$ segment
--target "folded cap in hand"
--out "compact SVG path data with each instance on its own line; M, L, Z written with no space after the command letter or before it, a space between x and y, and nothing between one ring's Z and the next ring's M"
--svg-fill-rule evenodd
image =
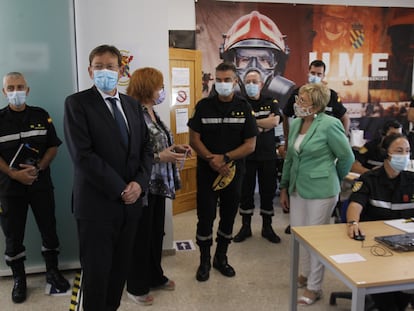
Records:
M230 172L228 176L223 176L219 174L212 184L212 189L215 191L221 190L227 187L232 181L235 175L236 170L236 166L234 161L230 161L229 164Z

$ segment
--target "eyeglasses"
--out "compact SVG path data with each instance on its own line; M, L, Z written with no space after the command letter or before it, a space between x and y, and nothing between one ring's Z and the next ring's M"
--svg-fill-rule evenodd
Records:
M303 106L307 107L312 106L312 103L306 105L307 102L306 101L305 102L303 98L298 96L299 95L295 95L295 102L300 105Z
M104 65L106 64L96 64L91 66L94 70L101 70L105 69L113 71L118 71L119 67L118 65L108 64Z

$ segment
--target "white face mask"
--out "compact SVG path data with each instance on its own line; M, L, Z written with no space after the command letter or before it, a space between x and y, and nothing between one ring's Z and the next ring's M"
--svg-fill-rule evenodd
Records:
M16 107L21 107L26 101L26 91L16 91L12 92L6 92L9 103L15 106Z
M299 105L300 104L294 103L294 112L297 117L302 117L300 118L306 117L313 114L312 110L311 112L312 106L306 107L304 108Z
M215 84L215 88L218 94L222 96L226 97L231 95L233 91L233 83L231 82L216 82Z

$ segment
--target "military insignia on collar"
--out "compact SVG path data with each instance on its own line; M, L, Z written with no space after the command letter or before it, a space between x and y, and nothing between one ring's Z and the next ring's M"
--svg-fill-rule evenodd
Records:
M358 181L356 182L355 182L352 188L352 192L356 192L360 190L363 184L363 182L362 181Z
M50 116L47 120L48 123L52 123L53 122L51 117Z

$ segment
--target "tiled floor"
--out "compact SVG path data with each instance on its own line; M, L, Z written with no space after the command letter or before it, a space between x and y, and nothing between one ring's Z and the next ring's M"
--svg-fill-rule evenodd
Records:
M163 266L167 276L176 281L176 291L152 291L155 300L153 306L140 306L135 304L124 295L119 311L145 310L170 311L234 311L249 311L288 310L289 298L290 236L283 232L288 222L288 215L282 213L281 208L275 208L274 227L282 239L281 244L272 244L260 236L261 224L261 218L256 211L252 225L253 237L241 243L232 243L229 249L229 263L236 269L236 276L232 278L226 278L213 269L207 282L200 283L195 280L195 274L199 261L199 251L181 251L172 256L166 256L163 260ZM10 295L13 280L9 277L0 277L0 311L18 311L22 310L39 311L48 311L69 310L71 296L52 297L44 294L44 274L28 276L28 298L25 303L17 305L11 302ZM334 307L329 306L329 295L331 291L346 290L348 289L327 270L323 288L325 296L313 306L303 307L298 309L339 311L350 310L350 301L344 300L338 301L339 305ZM193 240L195 235L196 217L195 210L174 216L174 240ZM235 233L240 229L240 216L238 216L234 228ZM64 272L68 278L74 278L74 272Z

